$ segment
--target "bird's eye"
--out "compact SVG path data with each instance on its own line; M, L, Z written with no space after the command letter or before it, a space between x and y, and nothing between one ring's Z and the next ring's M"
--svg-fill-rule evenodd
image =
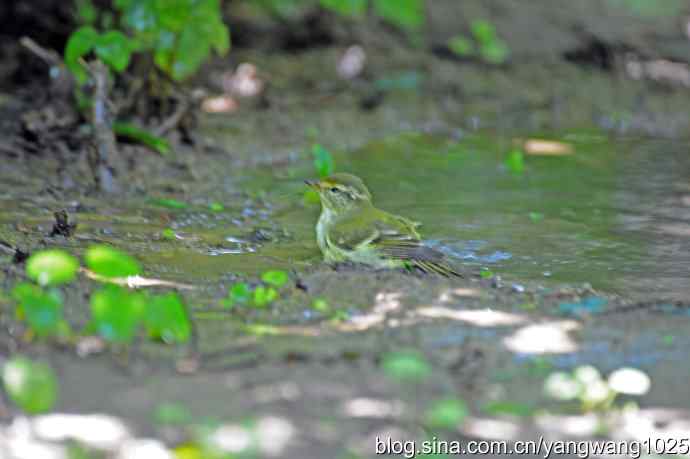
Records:
M339 191L339 189L335 187L331 187L333 188L330 188L330 191L334 193L340 192Z

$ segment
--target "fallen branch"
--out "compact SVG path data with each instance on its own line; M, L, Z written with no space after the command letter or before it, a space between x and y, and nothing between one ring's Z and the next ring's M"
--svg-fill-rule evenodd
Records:
M80 268L80 271L85 274L88 278L101 282L113 284L121 286L126 286L130 288L153 287L169 287L181 290L194 290L196 287L192 285L152 278L146 278L138 275L123 277L104 277L85 268Z
M177 106L175 110L172 115L165 120L153 131L156 136L161 136L174 129L179 125L181 121L190 109L190 105L188 101L184 98L180 98Z

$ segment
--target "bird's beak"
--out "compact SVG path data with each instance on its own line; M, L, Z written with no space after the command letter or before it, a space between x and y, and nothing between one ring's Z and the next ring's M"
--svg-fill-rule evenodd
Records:
M305 184L315 190L320 190L321 186L321 184L319 180L304 180Z

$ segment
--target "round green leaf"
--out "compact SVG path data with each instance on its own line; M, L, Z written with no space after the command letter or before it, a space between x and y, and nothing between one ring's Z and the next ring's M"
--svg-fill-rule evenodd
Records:
M58 382L51 368L46 364L32 361L23 357L15 357L4 365L2 374L4 387L10 399L20 408L30 414L36 414L50 410L56 402L58 389Z
M139 264L134 258L129 255L110 246L104 245L96 245L88 248L85 255L86 264L94 273L107 277L123 277L137 275L141 272Z
M149 299L146 309L145 316L145 323L150 337L161 340L167 343L174 342L182 343L187 341L191 333L191 328L186 308L177 294L173 292L167 294L154 296Z
M263 273L261 278L263 282L276 287L279 288L286 284L289 279L288 275L285 271L275 270L270 270Z
M65 47L65 64L75 77L78 83L84 84L88 78L86 71L81 64L79 59L89 53L93 48L99 35L97 31L92 26L83 26L74 31L70 36Z
M46 292L40 287L30 283L24 282L16 285L12 292L13 296L19 303L18 310L25 319L32 331L41 336L54 335L58 335L64 332L69 333L69 329L63 318L62 311L63 304L59 291L55 290Z
M425 422L430 428L453 429L462 423L469 413L468 409L464 401L460 399L443 399L435 402L428 410L425 415Z
M131 47L129 39L122 32L115 30L111 30L97 37L95 45L95 54L114 70L118 72L124 71L129 64L131 53Z
M428 378L431 374L431 367L422 354L415 350L393 352L384 356L382 363L382 367L385 373L392 378L404 381L420 381Z
M145 298L140 294L131 292L124 288L113 285L108 285L93 293L91 297L91 309L93 321L97 331L105 340L113 342L129 342L134 336L142 317L145 306Z
M56 249L51 249L34 253L27 261L26 268L26 272L28 277L42 285L57 285L70 282L74 279L79 268L79 263L76 258L64 251Z

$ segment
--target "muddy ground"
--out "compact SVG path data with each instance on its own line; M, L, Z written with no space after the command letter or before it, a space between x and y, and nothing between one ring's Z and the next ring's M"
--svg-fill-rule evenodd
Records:
M240 44L226 59L213 62L195 84L213 95L218 76L242 62L253 62L268 85L260 100L246 100L231 114L201 114L194 146L179 142L169 158L130 146L122 149L127 158L126 191L117 195L100 195L83 186L83 171L74 169L79 152L56 153L48 144L28 146L19 115L37 107L27 93L34 83L7 88L0 97L3 131L0 174L0 241L27 252L59 246L79 255L93 241L108 241L141 259L147 276L194 285L182 293L194 319L195 337L191 345L175 347L141 341L127 349L107 347L85 357L80 346L26 340L6 292L24 276L24 266L13 262L10 253L1 260L2 358L21 353L48 360L60 375L60 397L55 413L106 414L128 429L110 442L83 441L109 453L142 446L141 438L156 439L170 449L197 438L201 426L226 426L218 435L232 444L251 434L258 457L374 458L375 436L422 440L436 433L425 427L425 415L436 400L463 398L471 413L456 427L437 432L446 439L603 439L690 438L688 342L688 239L690 219L687 146L690 121L687 77L690 43L685 32L685 9L652 18L614 1L520 3L505 1L450 1L430 7L429 44L414 45L398 32L363 23L334 26L327 40L286 50L272 39L276 24L237 13ZM470 216L437 217L445 208L423 208L430 201L413 190L443 193L415 182L443 173L435 169L425 174L385 165L405 160L414 165L420 150L472 146L500 158L516 138L545 137L571 143L573 133L605 146L615 160L604 165L617 185L610 198L619 207L606 230L633 248L653 240L643 262L625 257L606 259L608 273L596 263L603 255L593 251L575 257L577 267L566 275L543 275L520 269L520 254L544 262L539 243L529 244L530 232L508 239L518 223L507 217L491 217L492 199ZM490 253L511 252L511 262L474 258L460 260L466 279L448 279L346 267L334 269L323 264L310 231L319 210L302 202L300 182L312 172L309 148L315 140L336 152L337 161L376 181L372 188L387 209L423 218L425 231L436 239L464 243L473 231L447 225L480 222ZM651 391L640 397L621 397L605 409L555 401L544 394L544 380L555 371L568 371L591 364L604 375L624 366L640 369L651 378ZM511 46L511 60L501 67L453 58L437 46L475 17L489 18ZM235 280L253 281L266 268L288 269L292 280L276 303L261 311L226 310L219 303ZM53 442L5 401L0 407L3 422L0 443L19 458L22 444L42 445L59 457L62 442ZM385 357L402 350L419 352L432 368L430 378L405 384L385 374ZM339 80L335 67L346 46L361 43L367 54L366 77L353 81ZM85 323L93 282L85 278L65 289L68 319L75 326ZM58 209L66 209L79 224L74 237L47 237ZM677 65L662 75L630 72L632 62L643 66L662 58ZM165 403L183 407L189 414L179 425L155 419ZM346 315L338 321L310 309L315 298L323 298ZM150 205L150 198L174 198L192 205L181 212ZM380 171L370 171L360 157L386 150ZM571 310L562 305L582 304L592 297L604 301L602 311ZM376 79L403 81L395 88L377 93ZM181 238L173 242L160 239L161 230L172 225ZM223 213L209 212L207 205L216 201L226 204ZM591 239L577 241L561 247L574 252ZM486 266L501 276L488 279L479 275ZM506 174L499 159L490 175ZM625 171L626 157L635 164L633 175ZM570 234L554 225L554 239ZM584 160L598 161L597 150Z

